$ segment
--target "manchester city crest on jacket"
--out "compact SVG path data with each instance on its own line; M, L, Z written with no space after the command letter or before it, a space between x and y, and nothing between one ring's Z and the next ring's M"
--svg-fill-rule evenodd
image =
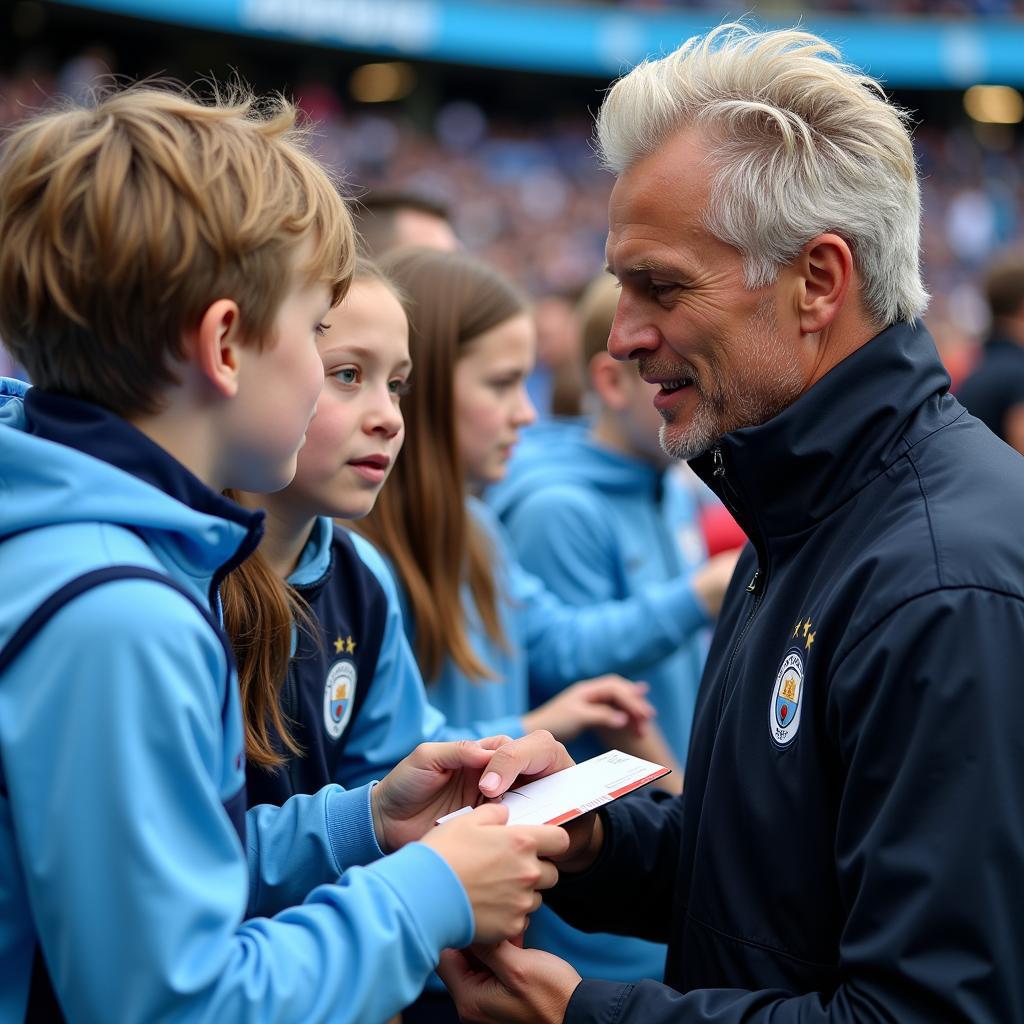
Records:
M323 707L325 728L331 739L337 739L344 731L351 717L354 708L357 678L356 664L346 657L333 663L329 671L325 682Z
M811 619L798 621L791 638L791 642L777 673L769 709L769 726L773 741L780 746L787 746L796 736L800 723L805 672L805 653L809 652L814 640Z

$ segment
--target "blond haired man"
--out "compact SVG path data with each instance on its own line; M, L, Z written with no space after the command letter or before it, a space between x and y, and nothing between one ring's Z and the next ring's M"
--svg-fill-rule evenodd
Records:
M586 981L554 957L505 945L445 957L444 973L467 1020L750 1023L1024 1021L1024 813L1022 806L1024 694L1017 665L1024 642L1024 549L1012 508L1024 507L1024 463L957 403L920 317L927 299L918 272L918 184L905 117L821 40L799 31L759 33L727 25L631 72L611 90L598 119L602 154L618 177L610 202L608 264L623 288L608 348L656 384L664 448L692 465L732 509L751 539L726 596L698 699L683 797L625 800L578 824L550 903L574 925L668 941L665 984Z

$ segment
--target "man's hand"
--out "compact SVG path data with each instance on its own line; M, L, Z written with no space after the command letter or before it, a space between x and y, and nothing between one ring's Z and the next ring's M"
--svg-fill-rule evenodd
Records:
M561 873L567 874L580 873L588 869L598 857L604 842L604 830L600 815L596 811L587 814L563 826L569 837L569 843L564 852L551 857Z
M394 768L371 793L371 805L378 842L385 852L391 852L412 841L420 839L433 828L437 819L460 808L478 804L482 798L500 796L521 776L539 778L574 765L565 748L548 733L536 732L514 741L504 735L481 740L422 744Z
M643 736L648 724L655 714L655 709L645 697L648 685L642 682L633 683L617 675L608 675L576 683L523 717L528 729L546 729L563 743L576 738L583 730L598 727L628 729L638 737Z
M566 831L556 826L507 826L508 808L498 804L485 804L434 829L421 841L444 858L462 883L473 910L474 920L474 942L493 943L523 934L528 922L528 916L542 904L539 890L550 888L557 882L558 870L546 858L563 854L570 843Z
M442 953L439 973L452 994L461 1020L473 1024L562 1024L569 1001L582 978L568 963L548 953L533 949L522 949L508 942L492 947L473 946L469 951L446 950Z

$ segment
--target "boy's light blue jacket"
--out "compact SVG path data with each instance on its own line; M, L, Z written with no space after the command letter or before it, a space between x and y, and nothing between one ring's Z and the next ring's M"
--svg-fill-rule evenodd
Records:
M647 462L602 447L592 440L587 422L562 420L539 424L526 432L512 460L506 479L488 491L487 500L503 519L519 563L542 579L549 590L568 603L581 606L630 598L671 581L685 581L706 557L692 495L676 477ZM661 978L666 947L638 940L577 932L552 914L538 920L529 935L530 944L556 950L572 962L584 976L626 981L644 977ZM641 677L651 685L649 696L658 713L657 721L680 765L686 762L693 712L706 649L705 623L692 620L689 634L679 646L645 667ZM570 747L577 761L594 755L601 750L591 738L583 738Z
M221 639L189 600L163 583L130 579L87 590L45 622L0 681L0 1022L23 1020L35 946L41 944L50 977L68 1018L78 1021L383 1021L416 996L443 947L464 945L472 936L472 914L461 886L444 861L419 843L380 860L368 806L369 786L347 792L335 785L277 808L256 807L247 815L245 850L224 806L240 793L244 773L242 726L235 679ZM0 384L0 648L47 596L90 569L118 564L148 567L173 578L201 603L213 601L220 574L258 535L260 519L217 496L129 424L89 403L30 391L17 381Z

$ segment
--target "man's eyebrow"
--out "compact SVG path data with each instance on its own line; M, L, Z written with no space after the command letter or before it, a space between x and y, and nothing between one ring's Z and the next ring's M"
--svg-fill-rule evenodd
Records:
M623 270L621 276L626 277L652 273L675 277L685 276L680 268L664 262L654 257L647 257L630 264ZM613 276L619 277L609 263L606 267L606 271Z

